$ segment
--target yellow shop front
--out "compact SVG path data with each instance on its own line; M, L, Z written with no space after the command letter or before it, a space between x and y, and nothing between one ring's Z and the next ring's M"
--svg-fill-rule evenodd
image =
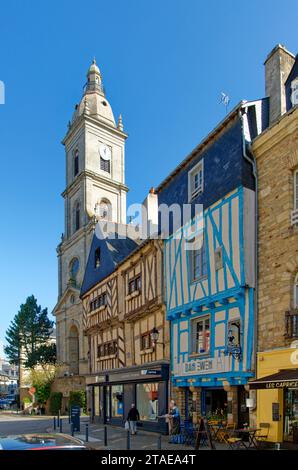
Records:
M268 442L290 442L298 444L298 342L295 342L293 347L262 352L258 353L257 370L257 379L250 383L250 390L256 390L257 400L257 426L261 427L264 423L269 424Z

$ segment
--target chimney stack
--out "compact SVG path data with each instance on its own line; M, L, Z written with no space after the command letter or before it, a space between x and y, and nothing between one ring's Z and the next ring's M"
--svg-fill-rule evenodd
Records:
M286 111L286 100L285 83L294 64L295 56L279 43L269 54L265 62L265 74L266 96L270 98L269 103L269 121L270 125L280 118Z

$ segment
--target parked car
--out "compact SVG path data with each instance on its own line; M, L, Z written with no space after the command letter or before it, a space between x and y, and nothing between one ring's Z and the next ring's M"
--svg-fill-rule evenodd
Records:
M1 398L0 401L0 409L7 409L16 404L17 404L17 396L13 394L9 394L11 395L6 395L6 396Z
M9 436L0 438L0 451L3 450L88 450L84 442L77 438L62 434L29 434Z

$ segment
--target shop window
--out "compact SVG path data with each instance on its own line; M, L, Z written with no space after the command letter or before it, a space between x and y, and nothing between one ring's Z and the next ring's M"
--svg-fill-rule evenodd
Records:
M112 418L122 418L123 416L123 385L114 385L112 386L111 387L111 414Z
M141 289L141 275L139 275L128 281L128 294L131 294L136 291L140 291Z
M298 415L298 389L285 389L285 409L284 432L284 438L286 441L290 441L295 442L298 437L296 435L297 431Z
M192 323L192 354L208 354L210 351L210 316L206 316L201 318L193 320Z
M150 349L152 346L151 336L150 332L147 332L141 335L141 350L143 350Z
M136 405L138 409L140 416L140 421L157 421L158 417L158 383L149 383L147 384L137 384L136 389Z

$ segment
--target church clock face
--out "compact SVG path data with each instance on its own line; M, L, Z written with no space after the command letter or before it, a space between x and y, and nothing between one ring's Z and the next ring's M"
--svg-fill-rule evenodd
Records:
M101 157L105 160L110 160L111 158L111 150L107 145L103 144L101 144L99 148L99 153Z

